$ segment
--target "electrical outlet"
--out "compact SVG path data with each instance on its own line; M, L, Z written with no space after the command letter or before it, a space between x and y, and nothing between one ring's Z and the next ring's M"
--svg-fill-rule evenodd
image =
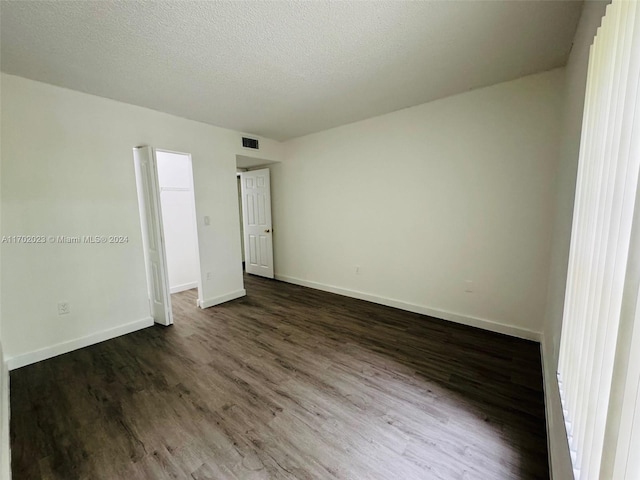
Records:
M469 280L466 280L465 283L465 290L463 290L467 293L473 293L473 281Z
M66 315L70 313L70 304L67 302L62 301L64 302L58 302L58 315Z
M206 277L207 280L212 280L213 278L213 272L207 272Z
M208 216L204 216L204 224L205 226L209 226L210 224L210 217Z

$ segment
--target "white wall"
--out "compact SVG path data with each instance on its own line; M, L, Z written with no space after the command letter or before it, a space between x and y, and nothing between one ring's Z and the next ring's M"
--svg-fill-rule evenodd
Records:
M169 282L171 293L175 293L196 287L199 279L199 268L197 254L197 235L195 223L193 185L191 163L188 155L156 151L165 244Z
M150 110L49 85L3 74L1 95L2 119L2 232L6 235L126 235L129 243L114 245L92 245L86 244L2 245L2 324L3 345L13 367L81 345L86 337L94 340L136 328L148 321L149 313L132 152L132 147L146 144L175 151L190 152L193 160L203 293L205 302L212 303L243 294L236 191L236 154L253 155L251 151L241 148L241 134ZM280 159L280 144L260 138L260 158ZM60 299L70 303L71 315L57 316L57 303ZM211 217L211 226L203 226L203 216ZM207 272L214 273L208 281Z
M564 70L560 69L448 98L285 142L285 161L272 167L275 267L277 278L323 288L413 310L530 338L538 338L543 324L549 266L553 181L558 154L561 105ZM473 281L473 293L465 293L467 279Z
M11 479L10 458L9 411L10 404L9 389L9 376L3 348L2 322L1 307L0 308L0 480L7 480ZM1 181L0 184L0 238L2 234L2 210ZM0 306L2 302L2 286L0 277ZM0 149L0 177L2 173L2 158ZM0 271L2 270L1 259L1 248L0 251ZM2 129L1 115L0 117L0 132Z
M558 166L554 176L556 180L553 195L555 211L552 242L551 265L548 283L548 295L543 336L543 350L548 429L550 445L550 458L555 478L559 479L572 478L570 459L559 395L556 376L567 273L578 161L587 73L589 49L606 8L608 1L586 1L574 39L572 51L566 69L565 93L563 107L562 141Z

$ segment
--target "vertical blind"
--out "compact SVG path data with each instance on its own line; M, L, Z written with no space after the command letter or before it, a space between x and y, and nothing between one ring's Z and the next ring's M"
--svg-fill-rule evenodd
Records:
M623 296L628 294L629 268L629 248L639 248L632 241L638 182L640 162L640 107L638 87L640 80L640 9L636 0L613 0L607 9L590 50L587 84L580 150L558 372L558 378L575 478L580 480L614 478L608 469L603 466L608 456L615 457L616 479L640 480L640 471L633 471L631 451L612 453L612 449L631 449L633 441L604 443L614 422L610 410L615 369L619 366L619 334L622 330L621 322L635 322L635 315L622 315ZM630 402L636 380L633 375L619 375L630 389L625 408L629 411L635 408L635 400ZM629 421L640 418L640 410ZM618 417L615 423L623 424Z

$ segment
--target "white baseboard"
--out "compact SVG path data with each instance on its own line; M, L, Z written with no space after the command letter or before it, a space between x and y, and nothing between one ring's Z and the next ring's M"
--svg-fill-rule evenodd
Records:
M246 289L241 289L234 292L220 296L200 301L200 308L205 309L228 301L236 299L241 297L246 296Z
M563 414L557 375L553 367L552 354L552 347L548 344L549 340L543 337L540 347L541 351L545 408L545 413L547 428L548 457L551 480L572 480L574 475Z
M274 276L278 280L311 288L367 301L408 311L454 322L520 338L539 342L541 339L541 333L519 327L499 323L486 319L470 316L410 303L357 291L283 275L277 274Z
M153 318L148 317L130 323L105 330L83 337L59 343L55 345L38 350L18 355L7 359L7 365L9 370L13 370L34 363L98 343L142 329L152 326L154 322Z
M172 287L170 287L170 294L178 293L184 291L199 287L198 286L198 281L184 284L177 285Z
M10 466L11 462L10 439L9 432L10 422L10 404L9 377L8 368L2 352L2 346L0 343L0 480L11 480L11 470Z

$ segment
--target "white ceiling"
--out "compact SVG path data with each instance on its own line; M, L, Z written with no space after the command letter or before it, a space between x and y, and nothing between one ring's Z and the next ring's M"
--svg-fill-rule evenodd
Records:
M283 140L411 106L467 90L562 66L566 62L583 3L572 1L456 1L312 2L124 1L0 1L1 69L5 72L253 134Z
M247 169L254 168L260 166L265 166L279 162L254 157L250 157L241 155L236 155L236 164L237 168Z

